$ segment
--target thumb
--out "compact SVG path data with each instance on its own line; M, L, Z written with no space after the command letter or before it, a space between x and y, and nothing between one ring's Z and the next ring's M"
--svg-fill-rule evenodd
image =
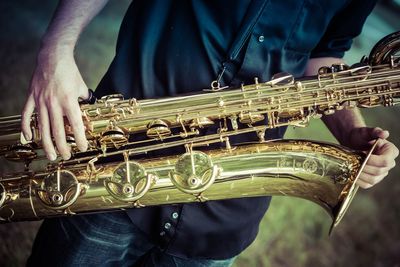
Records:
M372 128L370 127L359 127L361 128L356 128L352 130L350 142L350 147L361 150L367 150L374 144L376 139L381 139L385 140L389 136L389 132L384 130L379 127Z
M370 134L370 138L373 139L381 138L382 139L387 139L389 136L389 132L386 130L384 130L379 127L374 127L376 128L371 128Z
M90 98L90 92L87 86L84 83L84 85L80 87L79 94L79 99L84 100L86 100Z

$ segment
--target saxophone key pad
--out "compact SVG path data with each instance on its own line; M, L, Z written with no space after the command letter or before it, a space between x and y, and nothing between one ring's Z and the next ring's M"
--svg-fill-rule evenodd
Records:
M34 150L30 144L18 144L11 146L11 147L7 153L6 152L4 156L7 160L12 161L27 161L29 162L33 160L37 157L37 153Z
M120 128L116 126L112 126L101 134L101 137L99 141L100 143L101 144L108 148L118 148L128 143L128 137L126 133Z
M120 201L125 202L133 202L137 201L146 194L156 179L155 175L147 173L143 166L136 162L132 161L126 161L126 162L119 164L114 171L112 177L104 181L104 185L109 194L114 198Z
M167 122L163 120L159 119L156 119L148 124L147 127L148 128L146 132L147 137L152 138L157 138L161 139L170 135L171 133L171 131Z
M71 171L58 169L45 177L42 181L39 188L36 190L36 194L41 203L47 208L55 210L62 211L66 209L75 203L81 193L81 185L78 181L76 177Z
M197 151L189 151L181 156L178 160L175 165L174 171L170 172L170 178L172 182L177 188L183 192L191 194L198 194L204 191L212 185L217 177L220 175L221 170L218 166L213 164L210 157L203 152Z

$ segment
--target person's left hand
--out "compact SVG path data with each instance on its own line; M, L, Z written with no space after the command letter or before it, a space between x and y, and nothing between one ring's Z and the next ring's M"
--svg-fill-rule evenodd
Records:
M351 148L359 150L368 150L374 142L374 140L379 138L378 143L368 161L357 182L359 186L365 189L369 188L375 185L388 175L388 171L395 167L395 159L399 154L399 149L394 144L387 140L389 136L389 132L378 127L373 128L363 127L355 128L350 132L348 141L345 145Z

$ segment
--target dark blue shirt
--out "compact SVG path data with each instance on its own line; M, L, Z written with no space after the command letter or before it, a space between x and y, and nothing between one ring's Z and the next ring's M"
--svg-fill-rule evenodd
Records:
M291 73L296 77L302 76L309 57L342 57L345 51L350 48L353 38L360 33L363 23L375 4L373 0L285 0L202 0L147 0L145 1L133 1L122 23L117 45L116 56L96 91L97 96L119 92L126 97L151 98L198 91L210 87L210 83L219 77L222 85L238 86L242 83L251 83L254 77L259 77L261 81L268 81L274 73L285 71ZM237 255L255 239L260 221L269 206L270 197L253 198L217 201L179 205L160 206L129 210L128 214L134 223L147 234L166 252L179 257L222 259ZM279 138L283 136L284 128L267 132L268 138ZM247 135L247 140L256 137Z

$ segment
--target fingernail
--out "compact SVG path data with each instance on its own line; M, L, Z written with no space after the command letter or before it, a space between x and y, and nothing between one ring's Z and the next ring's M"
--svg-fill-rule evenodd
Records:
M389 131L385 130L384 132L383 130L383 134L387 137L384 138L388 138L390 134L389 135Z
M79 150L82 152L86 152L88 148L88 143L86 142L84 143L79 146Z
M63 156L64 161L65 160L69 160L71 158L71 154L70 153Z
M51 162L52 161L56 160L57 157L56 154L50 153L49 155L48 153L48 158Z
M26 141L31 141L32 137L30 133L23 133L24 137Z
M386 130L381 130L377 133L380 135L387 135L388 133L388 131Z

